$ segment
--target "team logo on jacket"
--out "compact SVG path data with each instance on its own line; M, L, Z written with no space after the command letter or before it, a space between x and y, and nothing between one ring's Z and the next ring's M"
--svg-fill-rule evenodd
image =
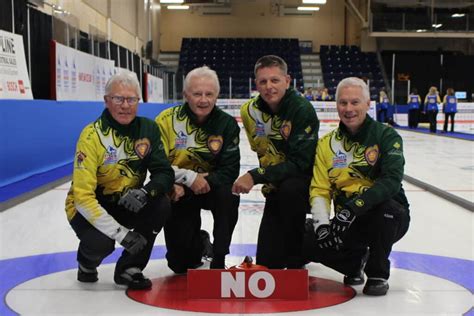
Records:
M256 121L255 132L257 137L264 137L265 135L265 125L261 122L258 120Z
M377 144L374 144L376 145L366 148L365 153L365 158L368 163L368 164L373 166L377 162L379 155L379 148Z
M210 135L207 142L209 150L215 155L219 153L222 147L223 143L223 137L219 135Z
M143 138L135 141L134 148L136 155L142 159L148 154L151 148L151 146L150 142L148 138Z
M118 159L117 154L117 150L113 147L109 145L107 149L106 149L107 151L104 156L104 165L114 164L117 163Z
M291 132L291 130L292 126L290 121L283 121L283 122L280 128L280 133L285 140L287 140Z
M187 143L187 135L185 134L181 131L179 131L176 138L175 139L175 148L178 149L186 149Z
M87 156L82 151L78 151L76 154L76 167L78 168L82 168L82 164L85 159Z
M333 168L343 168L347 167L347 155L341 151L339 149L338 151L334 157L333 158Z

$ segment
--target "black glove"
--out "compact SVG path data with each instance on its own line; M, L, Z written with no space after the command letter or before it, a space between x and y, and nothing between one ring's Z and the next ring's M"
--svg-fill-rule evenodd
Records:
M316 243L320 249L329 248L335 248L336 246L335 240L330 228L330 225L325 224L317 226L315 230L314 219L308 218L305 223L305 232L311 234L315 234L316 239Z
M120 243L131 255L135 255L141 251L146 245L147 241L142 235L138 233L133 231L129 231L125 236L121 243Z
M118 205L122 206L128 210L132 212L137 213L147 204L148 199L147 195L148 195L147 191L143 188L139 189L132 189L128 191L122 196L118 202Z
M331 222L331 229L336 241L338 244L342 244L342 239L348 229L356 217L354 213L354 212L347 208L341 210L337 212Z
M330 225L324 224L326 225L321 225L317 228L315 232L316 236L316 242L317 244L321 249L336 248L337 244L336 245L335 239L331 231L331 229Z

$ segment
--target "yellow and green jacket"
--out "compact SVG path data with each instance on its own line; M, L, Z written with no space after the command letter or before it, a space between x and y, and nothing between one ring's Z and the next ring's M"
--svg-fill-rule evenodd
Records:
M84 128L77 142L72 183L66 199L66 212L69 221L78 212L83 216L97 229L111 238L119 241L124 237L128 230L117 222L101 205L101 201L112 202L117 202L121 195L129 189L142 187L148 171L150 172L150 180L144 187L152 198L168 192L174 183L174 172L165 156L159 130L154 121L143 117L137 117L127 126L121 125L114 120L106 108L99 119Z
M403 144L402 139L393 128L375 121L371 117L367 116L361 128L355 135L351 135L341 122L338 128L329 133L319 140L317 148L312 180L310 188L310 202L313 208L325 210L329 215L331 199L334 203L336 212L343 208L349 208L354 211L356 215L361 215L380 203L392 198L408 209L408 203L402 185L404 166Z
M239 135L240 129L235 118L215 106L203 124L198 124L195 114L191 110L188 104L184 104L170 108L162 112L155 120L160 129L165 152L176 174L175 182L191 186L197 173L209 173L206 179L211 187L227 184L232 184L239 175L240 167Z
M311 175L314 158L314 153L318 138L319 122L312 104L290 87L286 92L279 105L277 113L273 113L266 102L259 96L251 99L241 106L241 116L252 150L257 153L260 167L249 171L253 178L255 184L261 183L269 185L269 189L274 186L278 186L281 181L292 176Z

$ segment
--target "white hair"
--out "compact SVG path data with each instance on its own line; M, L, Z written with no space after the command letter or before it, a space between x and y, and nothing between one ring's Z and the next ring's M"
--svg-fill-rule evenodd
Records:
M369 89L367 85L362 79L355 77L349 77L340 81L336 89L336 102L338 101L340 92L341 89L346 87L353 86L360 87L362 91L362 95L364 99L363 101L370 101L370 93Z
M111 92L112 88L115 84L119 84L125 86L133 88L140 99L142 98L141 88L137 78L136 74L132 72L126 72L124 71L119 73L112 76L108 81L105 87L105 94L107 95Z
M192 70L186 75L183 86L183 90L185 91L189 88L189 84L192 78L197 77L206 77L212 79L214 82L217 90L217 94L219 94L220 88L219 80L216 72L208 67L206 66L201 66L203 67L196 68Z

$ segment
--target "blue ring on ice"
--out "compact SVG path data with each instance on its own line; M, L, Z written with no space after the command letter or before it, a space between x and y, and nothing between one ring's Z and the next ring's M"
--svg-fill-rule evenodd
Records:
M58 272L77 268L76 251L46 254L0 260L0 298L0 315L19 315L10 309L6 303L6 297L9 291L21 284L28 281L39 277ZM402 269L419 272L438 277L455 283L474 293L474 261L440 256L414 253L393 251L390 257L393 268ZM231 255L236 256L255 255L256 249L256 244L237 244L231 246ZM165 259L166 247L162 245L154 247L150 260ZM118 248L102 262L105 264L116 262L121 253L122 248Z

